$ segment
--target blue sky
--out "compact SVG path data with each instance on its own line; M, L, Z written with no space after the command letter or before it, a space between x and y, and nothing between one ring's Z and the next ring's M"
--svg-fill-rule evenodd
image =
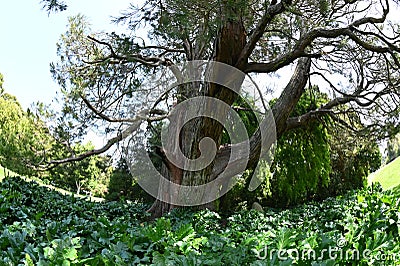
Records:
M81 13L87 16L91 22L93 31L117 31L122 29L111 23L111 16L117 16L119 12L129 7L130 0L67 0L68 10L60 13L53 13L48 16L47 12L43 10L40 0L30 0L26 1L2 1L0 5L0 72L5 78L4 87L8 93L15 95L25 110L31 103L39 101L50 103L55 96L59 87L52 79L49 69L49 63L57 61L56 44L61 34L65 32L67 28L68 17Z

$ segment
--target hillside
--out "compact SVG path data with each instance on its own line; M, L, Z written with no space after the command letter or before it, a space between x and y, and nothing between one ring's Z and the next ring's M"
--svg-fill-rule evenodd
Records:
M13 172L7 169L0 165L0 181L6 176L15 176L18 175Z
M385 190L396 187L396 186L400 185L400 157L373 173L368 177L368 184L372 184L374 182L379 182L384 190Z

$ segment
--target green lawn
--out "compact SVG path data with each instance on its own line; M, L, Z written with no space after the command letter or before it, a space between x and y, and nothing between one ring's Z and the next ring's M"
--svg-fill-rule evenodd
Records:
M372 182L379 182L384 190L390 189L399 185L400 185L400 157L383 167L377 171L371 174L368 178L368 183L372 185Z
M57 187L51 185L45 184L39 179L38 178L30 177L20 176L20 178L28 182L33 181L37 182L38 185L41 186L49 188L58 192L64 195L74 195L75 197L82 198L90 199L92 201L99 202L105 200L102 198L95 197L93 196L89 196L82 194L79 195L73 192L68 191L61 188L57 188ZM13 176L19 176L19 175L7 169L6 169L0 165L0 183L6 175Z
M15 176L17 175L13 172L7 169L6 169L0 165L0 182L6 175Z

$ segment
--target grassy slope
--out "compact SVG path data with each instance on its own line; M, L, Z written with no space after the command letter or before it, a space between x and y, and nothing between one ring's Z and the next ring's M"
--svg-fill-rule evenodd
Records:
M38 183L38 185L42 186L47 187L60 193L64 195L69 195L73 194L76 197L81 198L85 198L89 199L89 197L91 201L95 201L97 202L105 200L102 198L95 197L91 197L87 195L78 194L59 188L55 187L51 185L44 184L42 181L37 178L22 177L21 175L21 178L28 182L33 180ZM0 183L2 180L6 175L6 173L10 176L17 176L19 175L15 173L7 169L6 169L0 165Z
M12 172L7 169L6 169L0 165L0 182L6 175L7 174L11 176L15 176L16 174Z
M372 182L378 182L381 184L382 188L386 190L397 186L400 185L400 157L390 163L386 165L377 171L371 174L368 178L368 183L372 185Z

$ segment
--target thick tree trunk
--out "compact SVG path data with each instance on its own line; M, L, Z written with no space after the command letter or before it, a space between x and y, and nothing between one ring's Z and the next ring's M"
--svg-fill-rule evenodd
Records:
M246 42L246 33L240 16L230 9L223 12L226 16L222 18L223 22L215 43L214 49L215 53L214 60L234 66L239 57ZM199 117L189 122L183 127L181 132L176 132L180 137L180 147L174 147L182 150L183 154L190 159L196 159L200 156L199 143L205 138L211 138L215 143L217 148L220 147L221 138L223 133L223 125L213 119L205 117ZM181 185L192 186L205 184L216 177L212 174L215 162L213 162L203 169L198 171L189 171L178 168L165 159L165 165L163 175L168 176L170 181ZM201 96L207 96L222 100L228 105L232 105L237 96L232 90L223 87L216 84L204 84ZM153 217L158 217L171 210L175 207L169 204L158 201L156 201L149 211L151 212ZM187 85L180 89L185 98L190 98L198 95L199 90L195 87L200 84L192 84L192 87L188 89ZM166 187L161 184L159 189L160 193L170 193L169 197L173 197L176 191L171 191ZM215 209L215 204L211 202L197 208L206 208ZM233 86L240 88L243 79L233 80ZM186 195L189 197L198 197L206 200L210 195ZM207 108L205 104L199 107L198 114L202 113L201 108ZM225 112L225 110L220 109L216 106L215 112Z

